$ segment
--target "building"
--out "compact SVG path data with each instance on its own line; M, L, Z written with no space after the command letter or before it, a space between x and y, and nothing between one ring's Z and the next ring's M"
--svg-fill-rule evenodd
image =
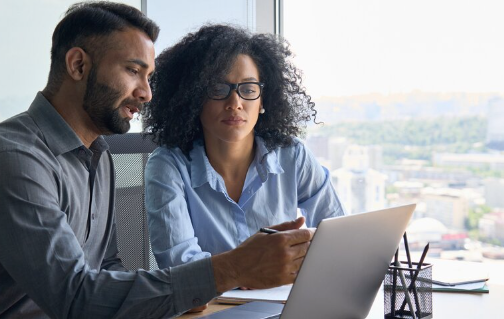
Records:
M433 153L433 162L434 166L447 167L460 167L485 169L494 170L504 170L504 155L491 153L489 154L469 153L469 154L446 153Z
M347 148L343 157L343 167L339 169L332 171L331 176L333 184L346 210L352 214L384 208L386 204L385 197L385 183L387 176L369 167L369 154L366 147L356 145L352 145Z
M504 208L504 179L493 178L489 178L484 180L483 185L484 183L484 192L485 202L487 206L494 208Z
M498 210L484 215L479 221L479 233L480 237L487 239L500 241L501 244L504 244L504 210Z
M486 144L491 148L502 150L504 150L504 99L500 98L493 98L488 103L488 111L487 115L488 121L486 141Z
M306 145L317 158L320 158L329 159L328 150L329 139L327 136L319 135L311 135L307 137L306 141Z
M436 219L451 230L457 230L461 231L465 230L465 221L468 215L469 209L469 202L466 195L459 190L455 189L437 188L439 189L431 188L425 188L421 196L421 200L425 203L425 210L424 217L428 217Z
M448 170L438 167L429 167L423 163L411 161L411 163L402 163L399 165L388 166L381 170L390 177L389 182L415 180L425 182L441 182L447 185L451 183L464 184L478 180L472 173L464 169L452 169Z
M428 243L434 246L440 246L441 241L444 235L448 233L449 231L445 225L437 219L431 218L421 218L415 220L411 222L407 229L408 240L410 245L410 248L415 249L421 249Z
M347 148L349 145L348 141L344 138L331 138L329 141L329 145L328 152L329 158L331 165L331 170L335 170L340 168L343 167L343 157Z

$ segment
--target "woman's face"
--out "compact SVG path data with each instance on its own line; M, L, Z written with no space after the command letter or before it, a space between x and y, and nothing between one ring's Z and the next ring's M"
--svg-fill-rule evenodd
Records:
M236 143L246 141L253 141L254 138L253 133L254 127L257 122L262 101L261 97L255 100L246 100L240 97L235 90L231 90L229 97L222 100L214 100L207 98L203 106L200 117L206 142L221 142ZM257 66L250 56L242 54L238 54L230 71L224 80L229 84L236 84L246 82L260 82ZM249 89L242 86L241 94L246 97Z

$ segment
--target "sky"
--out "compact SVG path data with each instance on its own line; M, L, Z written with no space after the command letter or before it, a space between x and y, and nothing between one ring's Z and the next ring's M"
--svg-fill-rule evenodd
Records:
M396 0L362 1L286 0L284 4L284 34L296 55L294 62L304 71L305 84L312 96L345 96L372 93L388 94L393 93L406 93L416 90L434 92L504 92L504 1L492 0L465 1L461 0L428 0L416 1Z
M294 61L304 72L304 83L312 97L331 96L340 97L373 93L383 94L408 93L417 90L427 92L447 92L504 93L504 0L423 0L419 1L397 0L284 0L284 35L290 42L296 56ZM0 80L0 120L7 118L26 108L34 97L34 92L42 89L45 85L49 68L50 40L54 27L73 0L24 0L8 1L0 0L0 57L3 62ZM216 10L223 6L229 7L228 0L210 0ZM141 0L122 0L139 8ZM194 14L185 18L194 18ZM201 11L208 12L206 7Z

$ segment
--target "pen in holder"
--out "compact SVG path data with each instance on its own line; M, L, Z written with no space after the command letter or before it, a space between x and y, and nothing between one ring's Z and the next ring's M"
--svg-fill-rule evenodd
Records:
M410 254L408 241L406 231L403 236L407 259L407 262L399 262L398 257L399 247L394 255L394 260L389 266L384 281L385 318L401 318L424 319L432 318L432 265L424 263L429 248L429 244L426 245L418 263L412 262Z
M414 267L409 267L407 261L403 261L399 263L391 263L386 274L384 282L384 302L385 318L412 318L423 319L432 318L432 265L424 263L419 267L419 263L412 263Z

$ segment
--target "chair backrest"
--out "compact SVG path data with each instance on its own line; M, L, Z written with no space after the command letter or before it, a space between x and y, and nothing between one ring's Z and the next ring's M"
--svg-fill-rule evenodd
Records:
M144 168L149 155L157 146L150 138L146 138L140 133L126 133L128 134L106 136L104 137L109 145L114 163L116 174L116 201L115 203L118 244L119 254L125 267L130 270L135 270L140 268L149 270L158 268L157 264L151 250L145 206L144 185Z

